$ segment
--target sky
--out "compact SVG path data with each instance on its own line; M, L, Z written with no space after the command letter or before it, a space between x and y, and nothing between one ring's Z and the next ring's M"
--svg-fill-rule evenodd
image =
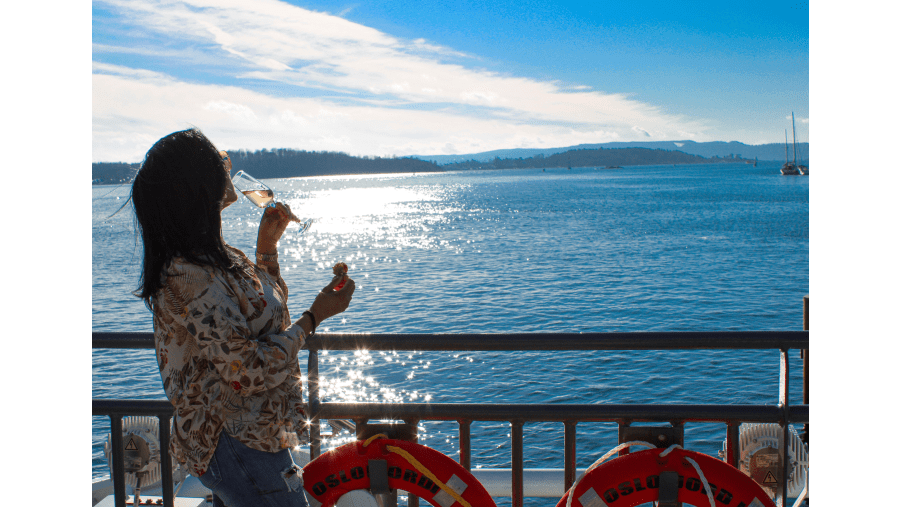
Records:
M809 141L809 6L807 2L734 1L536 2L528 0L456 1L421 0L364 2L246 0L98 0L92 2L91 160L139 162L154 141L176 130L198 126L222 149L288 148L376 156L465 154L505 148L546 148L619 141L738 141L748 144L781 143L795 113L798 141Z

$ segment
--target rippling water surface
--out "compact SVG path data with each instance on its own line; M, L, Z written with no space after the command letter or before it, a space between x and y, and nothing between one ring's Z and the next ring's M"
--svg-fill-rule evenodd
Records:
M723 164L615 169L540 169L266 180L298 215L317 218L314 227L301 237L286 231L279 248L283 274L291 291L289 306L295 318L310 304L315 294L330 280L330 266L343 259L358 285L350 310L320 326L320 332L461 333L734 330L798 330L802 323L802 298L809 288L809 178L780 176L777 165ZM325 352L320 356L323 393L327 401L563 403L690 403L777 404L779 355L776 351L516 352ZM103 221L127 199L129 187L94 186L93 191L93 331L152 331L150 313L130 292L136 288L142 253L130 212ZM93 398L165 399L153 351L97 350L93 351ZM510 467L509 423L475 421L472 428L472 466ZM563 468L563 425L525 424L525 467ZM242 200L223 212L225 241L252 255L261 212ZM578 467L586 467L617 443L614 423L578 424ZM458 452L456 423L422 422L420 441L452 456ZM715 455L724 440L724 425L688 424L685 431L688 448ZM109 474L101 446L110 427L107 417L93 419L92 452L94 478ZM791 351L791 399L798 404L803 394L799 353ZM549 499L526 499L526 506L556 505Z

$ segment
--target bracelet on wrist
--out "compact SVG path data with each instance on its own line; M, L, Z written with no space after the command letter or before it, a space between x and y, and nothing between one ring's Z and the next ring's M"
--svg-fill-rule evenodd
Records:
M315 317L311 311L307 310L308 311L304 311L302 315L308 315L311 322L312 326L311 325L310 335L314 334L317 326L317 323Z
M272 254L264 254L257 252L256 257L258 261L269 262L277 261L278 256L277 252Z

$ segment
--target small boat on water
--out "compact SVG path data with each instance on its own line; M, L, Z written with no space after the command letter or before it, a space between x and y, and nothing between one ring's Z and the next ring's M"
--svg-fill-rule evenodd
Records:
M808 175L808 167L799 165L798 166L797 159L796 131L795 129L794 114L792 111L793 150L794 152L794 158L791 162L788 156L788 149L787 134L785 129L785 141L786 161L781 170L781 175Z

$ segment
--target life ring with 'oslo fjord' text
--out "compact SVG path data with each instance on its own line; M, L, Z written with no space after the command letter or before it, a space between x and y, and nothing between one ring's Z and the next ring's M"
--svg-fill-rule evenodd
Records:
M387 483L390 489L406 491L438 507L496 507L495 503L484 487L472 474L451 458L424 445L375 436L366 441L351 442L323 454L305 466L303 472L304 487L312 501L311 507L331 507L345 494L353 490L370 489L372 484L371 474L377 473L376 468L386 469ZM370 462L375 460L386 461L370 469Z
M724 462L704 454L677 448L667 453L662 449L648 449L617 457L590 470L574 485L574 496L571 507L632 507L660 499L660 478L664 472L674 472L677 476L677 501L697 506L705 507L711 503L701 476L686 458L694 459L709 485L716 507L775 507L774 503L760 486L744 473ZM556 506L565 507L569 496L573 492L570 488ZM666 480L676 478L671 474L667 474Z

